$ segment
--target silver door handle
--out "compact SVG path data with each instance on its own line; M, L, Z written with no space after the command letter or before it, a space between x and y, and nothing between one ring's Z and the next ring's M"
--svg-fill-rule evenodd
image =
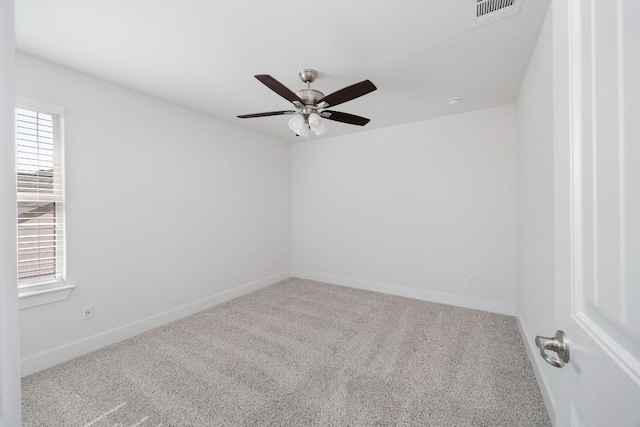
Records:
M554 338L551 338L536 336L535 341L536 346L540 349L540 354L545 361L555 367L562 368L569 360L569 349L568 344L566 341L566 336L564 332L560 330L557 330ZM547 354L545 350L550 350L555 352L559 355L556 357Z

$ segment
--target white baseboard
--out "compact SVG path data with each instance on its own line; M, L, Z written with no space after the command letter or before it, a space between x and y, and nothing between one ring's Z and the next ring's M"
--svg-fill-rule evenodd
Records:
M522 339L531 365L539 388L548 413L550 419L553 425L555 425L555 402L546 382L545 382L540 363L544 363L539 355L539 351L535 346L531 338L521 321L516 306L516 316L517 322Z
M363 280L312 272L301 270L293 270L292 276L304 279L313 280L343 286L356 288L416 299L463 307L491 312L501 314L514 315L514 305L509 303L438 292L424 290Z
M169 310L147 318L67 344L45 352L25 358L21 360L21 375L25 376L59 364L90 352L132 337L139 334L182 318L243 295L276 283L292 276L290 271L286 271L248 284L242 285L221 293Z

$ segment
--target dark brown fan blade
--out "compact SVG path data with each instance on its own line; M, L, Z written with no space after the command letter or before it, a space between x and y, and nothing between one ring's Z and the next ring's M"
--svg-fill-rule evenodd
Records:
M363 126L370 122L370 119L355 115L342 112L326 110L322 112L322 116L330 120L336 121L349 124ZM326 114L329 113L329 115Z
M260 81L269 88L284 98L291 102L298 102L303 105L304 103L296 94L274 78L269 75L255 75L254 77Z
M325 102L329 106L335 106L354 99L369 93L377 89L375 85L370 80L365 80L337 91L324 97L317 102L316 105Z
M283 111L276 111L260 113L242 115L236 116L239 118L251 118L262 117L279 115L292 114L293 114L297 111L293 110L285 110Z

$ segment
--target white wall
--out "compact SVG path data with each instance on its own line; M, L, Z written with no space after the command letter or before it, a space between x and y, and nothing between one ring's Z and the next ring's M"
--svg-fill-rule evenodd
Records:
M495 108L338 137L294 144L292 151L293 198L293 274L298 276L506 313L512 313L515 296L515 205L516 201L515 162L516 112L514 104ZM474 285L466 284L469 273L474 275Z
M249 284L245 291L289 277L291 257L291 156L290 145L26 55L17 54L17 94L21 96L65 108L66 200L67 241L67 279L77 287L66 301L20 310L23 374L35 371L198 310L241 292L222 293ZM81 306L94 305L94 319L80 321Z
M20 426L20 400L17 293L16 284L16 252L15 248L16 218L15 174L14 109L15 96L14 91L14 0L0 0L0 427Z
M558 380L557 369L546 363L538 355L534 343L535 336L540 334L552 336L556 329L555 312L554 239L554 172L553 43L551 7L548 12L533 54L517 101L518 123L517 166L517 236L517 279L516 302L520 324L526 337L525 343L529 348L533 363L547 398L547 405L552 419L555 400L552 393L554 381Z

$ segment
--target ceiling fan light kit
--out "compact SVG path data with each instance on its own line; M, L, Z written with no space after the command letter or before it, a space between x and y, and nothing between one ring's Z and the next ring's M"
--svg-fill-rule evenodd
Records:
M326 108L341 104L369 93L377 89L375 85L368 80L360 82L337 91L327 96L315 89L311 89L310 84L316 80L318 73L311 69L304 69L299 72L299 78L308 86L295 93L289 89L270 75L255 75L256 78L277 94L291 102L297 110L289 110L241 115L237 118L251 118L292 114L293 116L288 122L289 128L299 136L309 136L309 130L313 130L318 137L328 129L323 118L348 124L363 126L368 123L370 119L342 112L327 110Z

